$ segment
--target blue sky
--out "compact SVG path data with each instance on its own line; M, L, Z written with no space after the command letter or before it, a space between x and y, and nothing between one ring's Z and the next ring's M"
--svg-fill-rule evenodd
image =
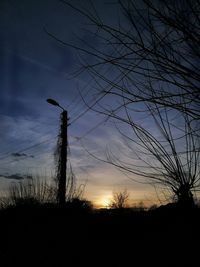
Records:
M104 157L107 147L126 149L115 128L111 122L103 123L104 117L90 111L77 119L87 108L81 100L78 90L90 101L92 97L94 83L85 75L74 77L70 74L78 67L77 56L73 50L57 42L45 33L44 28L59 38L68 42L74 42L79 36L85 40L94 42L83 29L86 21L66 6L55 0L38 1L28 0L11 1L2 0L0 4L0 121L0 181L1 191L5 191L9 184L27 175L37 175L46 176L49 180L54 173L55 167L53 153L54 153L59 127L59 109L46 103L46 98L54 98L63 106L68 109L70 120L75 120L69 128L70 151L71 163L80 184L86 181L85 197L99 204L111 198L112 192L126 188L131 194L131 198L135 201L148 201L152 198L156 198L153 189L149 186L134 182L110 165L100 162L89 156L84 147L89 150L97 156ZM101 1L95 1L100 11L104 10L103 15L105 19L109 19ZM107 104L112 103L113 99L109 99ZM76 137L83 137L80 142ZM106 9L113 8L107 4Z

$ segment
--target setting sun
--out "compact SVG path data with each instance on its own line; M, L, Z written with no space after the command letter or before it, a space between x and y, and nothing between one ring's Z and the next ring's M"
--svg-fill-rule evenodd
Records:
M104 195L99 198L97 202L96 200L96 203L95 203L98 208L108 208L112 198L112 194L108 194L110 195Z

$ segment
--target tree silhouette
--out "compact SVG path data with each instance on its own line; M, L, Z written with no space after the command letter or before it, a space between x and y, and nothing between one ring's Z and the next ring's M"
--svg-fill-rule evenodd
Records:
M114 192L113 195L111 202L109 206L112 208L117 209L122 209L127 207L127 202L129 198L129 194L128 194L127 190L123 190L125 191L118 192Z
M127 119L119 119L123 125L117 128L124 140L124 143L128 149L128 157L124 157L122 161L118 153L112 153L112 151L107 153L107 161L114 165L123 171L144 177L151 184L156 185L160 185L166 189L168 188L172 194L174 199L178 201L181 205L188 206L194 205L193 195L193 191L199 190L200 186L200 155L199 136L196 131L194 124L198 127L198 124L190 121L189 116L178 113L178 118L173 119L172 116L174 117L174 112L167 109L152 108L152 105L149 109L148 123L152 124L150 129L137 123L131 118L131 112L125 105ZM127 128L123 126L124 124L129 126L132 132L127 132Z
M199 51L200 39L200 5L199 1L186 0L176 1L150 1L144 0L140 1L128 0L122 1L120 0L113 4L113 10L119 8L118 17L112 14L112 20L103 20L98 11L92 4L90 8L76 6L72 1L66 1L60 1L71 7L88 19L90 27L88 31L99 42L98 46L83 40L82 45L65 43L63 40L59 40L65 44L74 47L82 58L80 71L86 71L93 77L99 92L104 96L115 96L119 102L118 106L113 107L108 110L112 112L122 108L120 100L126 101L129 105L140 102L146 102L172 108L187 114L193 119L199 120L200 116L200 74L199 63L200 55ZM58 40L55 35L51 35Z

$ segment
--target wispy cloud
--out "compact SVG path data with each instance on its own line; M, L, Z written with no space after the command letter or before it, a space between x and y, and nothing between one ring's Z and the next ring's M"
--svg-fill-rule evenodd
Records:
M20 157L29 157L34 158L34 156L33 155L29 155L25 153L19 153L18 152L10 154L14 157L18 158L18 157L22 158Z
M26 179L30 179L33 177L29 175L23 175L19 174L15 173L17 174L12 174L8 175L0 174L0 178L10 179L15 180L24 180L26 177Z

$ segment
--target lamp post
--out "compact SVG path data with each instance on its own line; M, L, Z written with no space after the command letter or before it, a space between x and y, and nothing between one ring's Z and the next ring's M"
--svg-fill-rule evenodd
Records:
M67 139L68 115L67 110L64 109L59 103L52 99L47 99L47 102L52 105L59 107L61 109L62 109L61 117L60 136L61 141L60 144L59 156L58 167L57 176L58 182L58 186L57 199L60 206L63 207L65 206L66 185L66 181L67 161L67 153L68 137Z

